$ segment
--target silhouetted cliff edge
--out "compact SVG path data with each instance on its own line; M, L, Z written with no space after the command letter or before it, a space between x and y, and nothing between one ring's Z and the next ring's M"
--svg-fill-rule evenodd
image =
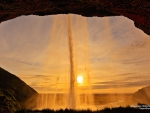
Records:
M35 95L39 94L34 90L34 89L29 86L18 77L1 68L0 69L0 112L6 112L4 113L9 112L10 112L10 113L16 110L17 109L26 107L25 106L25 102L31 98Z

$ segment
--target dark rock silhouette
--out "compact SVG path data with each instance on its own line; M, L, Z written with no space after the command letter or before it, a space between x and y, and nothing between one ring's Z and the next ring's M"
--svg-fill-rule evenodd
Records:
M18 102L14 96L14 94L13 90L7 89L9 90L5 89L0 89L0 112L3 113L10 113L16 111L16 110L21 109L20 103Z
M37 110L29 110L25 109L21 110L19 110L15 113L149 113L150 111L150 109L143 109L145 110L137 108L133 108L128 106L129 107L123 107L111 108L107 108L100 110L93 111L88 109L89 110L76 110L68 109L62 110L64 109L56 110L57 111L49 109Z
M0 112L3 111L11 109L10 110L10 111L14 111L20 108L23 108L27 105L25 105L27 100L28 100L33 97L33 96L38 94L38 93L24 82L21 79L14 75L1 68L0 69Z
M150 35L150 1L148 0L1 0L0 3L0 22L8 20L23 15L37 15L42 16L46 15L59 14L66 14L70 13L77 14L89 17L96 16L100 17L109 16L118 16L122 15L134 21L136 27L137 27L142 30L146 33Z

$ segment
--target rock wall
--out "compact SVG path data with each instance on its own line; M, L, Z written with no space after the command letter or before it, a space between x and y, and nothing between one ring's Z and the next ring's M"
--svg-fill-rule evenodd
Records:
M26 83L16 76L3 69L0 66L0 113L10 113L12 112L8 112L11 111L13 112L19 109L20 108L26 108L28 106L26 102L35 96L38 95L38 92L37 92L32 88L26 84ZM7 111L8 109L9 111Z
M2 0L4 1L0 1L0 22L2 22L23 15L38 15L40 16L58 14L66 14L71 13L89 17L96 16L100 17L109 16L118 16L122 15L134 21L136 27L142 30L149 35L150 35L150 0Z

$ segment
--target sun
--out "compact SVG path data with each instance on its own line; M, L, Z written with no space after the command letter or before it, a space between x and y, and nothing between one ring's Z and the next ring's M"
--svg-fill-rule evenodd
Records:
M77 83L82 84L83 82L83 76L82 75L78 75L77 78Z

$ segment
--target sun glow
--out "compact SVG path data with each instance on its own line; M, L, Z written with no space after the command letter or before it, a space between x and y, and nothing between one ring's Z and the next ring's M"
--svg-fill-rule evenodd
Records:
M78 75L77 78L77 83L82 84L83 82L83 76L82 75Z

